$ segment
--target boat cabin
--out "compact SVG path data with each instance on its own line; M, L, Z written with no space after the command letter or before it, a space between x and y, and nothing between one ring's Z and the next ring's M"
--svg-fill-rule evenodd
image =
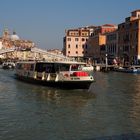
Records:
M29 63L23 62L24 63L20 62L18 63L17 64L16 69L18 70L22 69L20 70L31 71L35 71L40 73L44 72L47 73L59 73L63 72L64 73L71 74L75 71L81 71L83 66L85 66L85 63L78 63L72 62L74 63L70 62L72 63L67 62L63 63L63 62L38 62L34 63L36 62L27 62Z
M77 87L75 87L75 85L73 85L74 87L73 88L88 88L89 86L94 80L93 76L88 73L89 72L82 71L82 67L85 66L85 63L73 62L66 62L68 61L62 62L48 62L42 61L44 62L37 62L34 61L30 62L18 62L16 66L16 74L18 78L25 80L25 79L28 80L32 81L43 82L43 83L52 85L52 83L55 83L55 85L60 85L58 86L64 87L64 83L66 87L68 87L72 84L71 83L77 84Z

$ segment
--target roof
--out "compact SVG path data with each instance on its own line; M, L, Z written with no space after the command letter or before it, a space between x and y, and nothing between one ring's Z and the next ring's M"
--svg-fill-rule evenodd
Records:
M140 9L138 9L133 11L130 13L139 12L140 12Z
M114 27L116 27L116 25L112 24L105 24L101 26L103 26Z

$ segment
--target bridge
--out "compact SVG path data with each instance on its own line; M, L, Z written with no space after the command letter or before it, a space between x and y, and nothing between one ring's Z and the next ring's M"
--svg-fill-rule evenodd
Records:
M31 51L31 52L38 53L46 55L49 60L49 58L52 59L61 59L67 61L69 61L71 59L63 55L60 55L48 52L48 51L41 49L34 47L36 48L32 48Z
M34 53L38 53L42 55L46 55L48 59L59 59L67 61L71 60L71 59L63 55L60 55L48 52L48 51L35 47L28 50L26 49L22 49L21 47L21 49L14 47L13 48L1 49L0 50L0 55L1 55L13 52L17 50L20 51L29 51Z
M13 52L15 51L15 47L11 48L5 49L0 49L0 55L8 53Z

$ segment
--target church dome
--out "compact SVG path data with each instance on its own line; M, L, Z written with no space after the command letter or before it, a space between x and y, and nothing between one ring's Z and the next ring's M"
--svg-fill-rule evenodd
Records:
M13 33L11 36L11 40L13 41L18 40L20 39L18 35L14 32Z

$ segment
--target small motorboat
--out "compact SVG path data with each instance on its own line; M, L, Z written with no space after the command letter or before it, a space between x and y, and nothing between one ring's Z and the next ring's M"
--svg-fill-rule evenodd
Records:
M115 71L119 72L130 73L138 73L139 72L138 69L133 66L129 66L131 67L121 67L115 68Z
M15 63L13 62L3 62L2 67L4 69L14 69L15 67Z
M82 71L93 71L94 69L95 68L91 65L86 65L82 67Z

